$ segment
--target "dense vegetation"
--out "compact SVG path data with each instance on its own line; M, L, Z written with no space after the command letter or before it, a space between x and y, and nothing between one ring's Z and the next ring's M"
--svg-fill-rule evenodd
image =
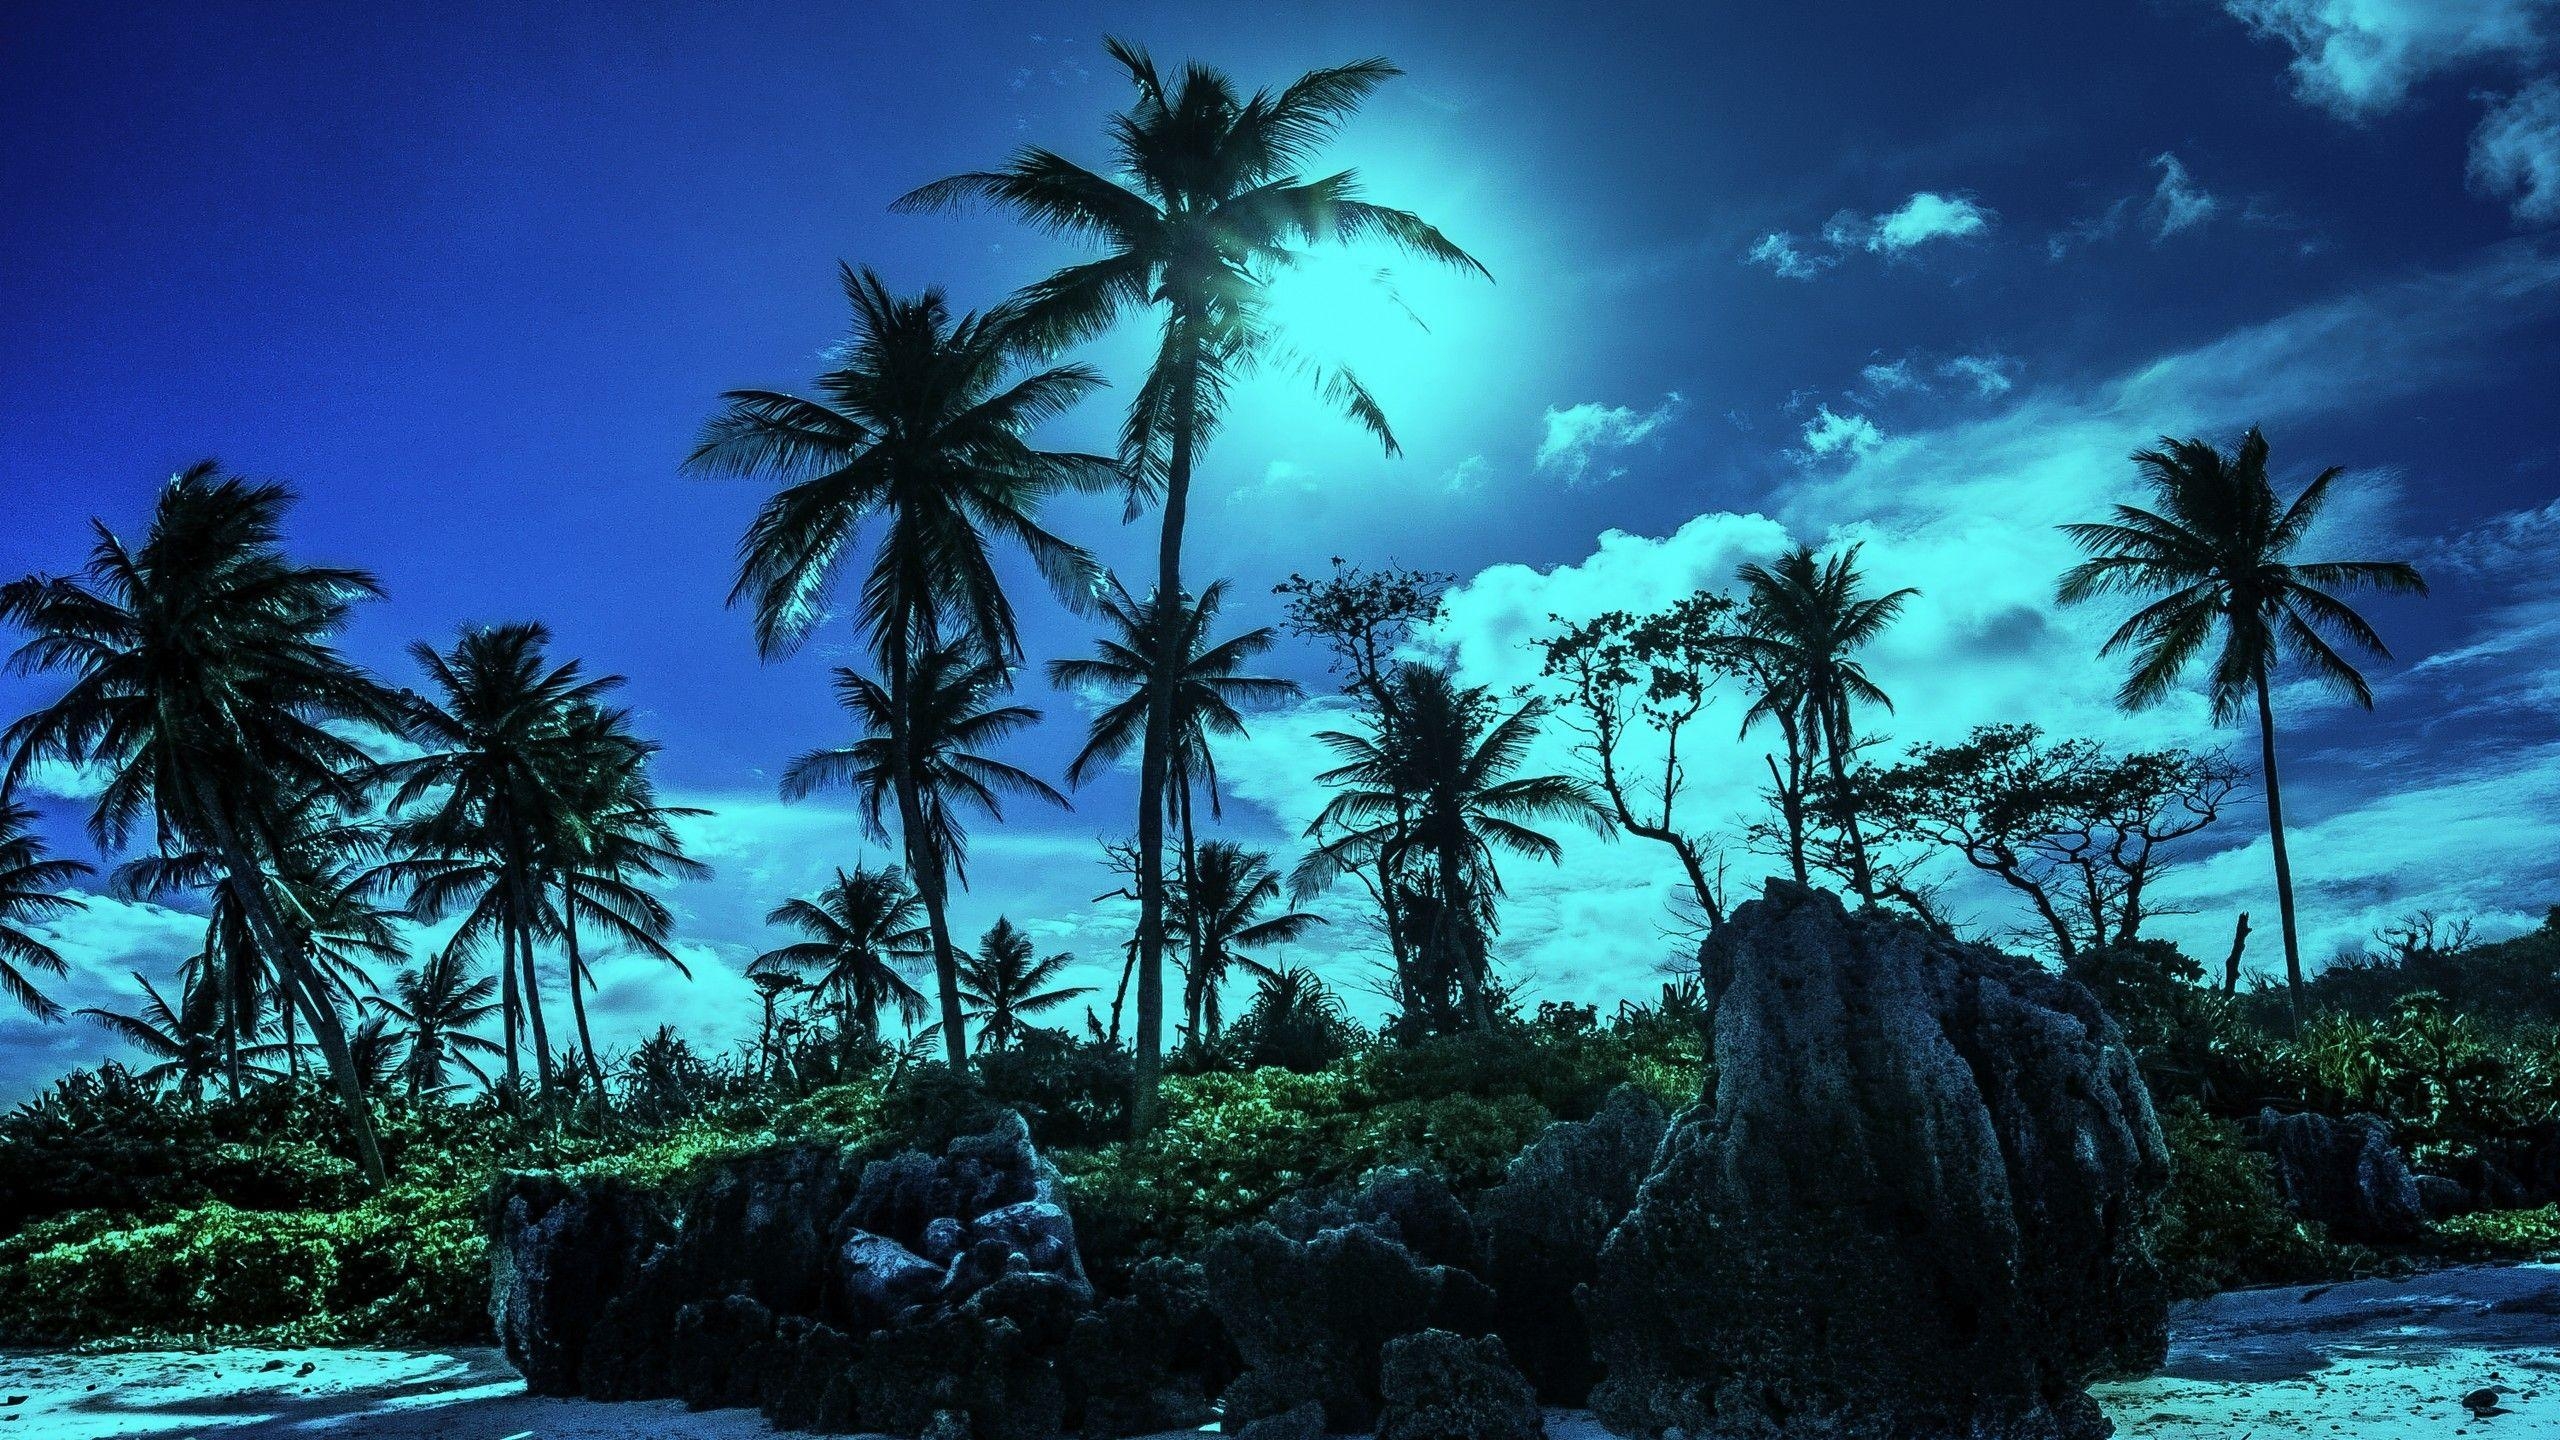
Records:
M2145 596L2105 649L2132 657L2124 704L2156 702L2202 663L2217 717L2255 721L2257 768L2182 748L2129 753L2012 724L1894 755L1873 728L1893 705L1859 659L1913 594L1876 586L1854 549L1795 548L1658 610L1562 619L1539 643L1546 685L1518 696L1467 683L1432 644L1444 576L1344 564L1282 583L1287 631L1326 650L1347 703L1323 810L1294 861L1222 839L1216 749L1296 685L1250 672L1277 630L1219 631L1226 581L1185 588L1189 483L1240 376L1291 359L1263 290L1304 246L1377 240L1441 265L1481 268L1422 218L1361 200L1354 177L1300 174L1392 67L1366 60L1249 96L1203 66L1166 78L1141 51L1114 45L1135 89L1106 176L1042 148L913 193L906 209L985 201L1097 251L981 313L845 269L852 330L810 397L762 388L728 393L686 465L773 486L742 541L736 592L761 652L778 659L846 615L862 659L833 673L849 732L788 762L785 799L841 790L902 865L841 871L819 895L771 897L782 942L747 967L765 1008L752 1045L707 1055L673 1026L617 1055L590 1028L591 957L608 950L677 960L667 889L701 872L651 777L657 747L537 622L488 626L413 648L407 684L355 665L336 641L375 580L289 551L290 492L200 465L172 479L134 543L102 521L86 568L0 587L21 670L61 679L58 697L0 735L0 990L43 1020L87 866L48 854L13 794L37 765L96 778L88 825L118 894L178 902L205 916L204 942L101 1023L148 1059L67 1076L0 1126L0 1340L229 1333L467 1337L485 1325L484 1194L501 1169L569 1166L665 1184L711 1158L798 1138L883 1150L949 1136L986 1105L1018 1106L1069 1175L1092 1268L1106 1279L1294 1195L1387 1164L1421 1165L1480 1189L1551 1119L1585 1117L1623 1083L1683 1104L1700 1094L1720 977L1693 965L1651 1005L1517 1007L1499 965L1505 866L1553 861L1575 828L1657 844L1688 884L1681 921L1702 938L1724 923L1733 865L1829 884L1948 933L1942 877L1969 866L2018 898L2017 932L2099 992L2140 1050L2182 1162L2164 1246L2189 1290L2380 1264L2287 1215L2236 1124L2262 1107L2379 1114L2422 1168L2515 1173L2560 1126L2559 927L2488 946L2426 918L2314 976L2300 960L2270 680L2288 668L2371 703L2350 655L2382 646L2342 593L2422 589L2407 565L2296 556L2339 472L2282 499L2254 430L2229 454L2192 440L2134 457L2150 500L2071 531L2091 558L2057 582L2060 602ZM1106 1024L1053 1028L1080 989L1008 919L970 947L950 922L972 828L1068 795L1001 753L1040 714L1013 693L1024 660L1003 556L1102 621L1093 655L1050 659L1050 678L1103 701L1066 784L1134 753L1139 805L1106 853L1139 912ZM2160 873L2255 784L2273 833L2286 985L2244 994L2236 944L2216 976L2144 932ZM1040 449L1035 432L1104 384L1064 348L1137 318L1160 330L1112 456ZM1683 731L1734 722L1768 743L1766 809L1722 834L1684 807ZM1332 890L1370 911L1389 1014L1368 1028L1288 948L1324 921L1297 908ZM1135 594L1040 517L1045 500L1108 489L1162 521L1153 589ZM2548 1246L2549 1212L2455 1221L2442 1243L2472 1254ZM1347 369L1311 366L1318 395L1394 451L1388 418ZM1540 760L1568 730L1579 764Z

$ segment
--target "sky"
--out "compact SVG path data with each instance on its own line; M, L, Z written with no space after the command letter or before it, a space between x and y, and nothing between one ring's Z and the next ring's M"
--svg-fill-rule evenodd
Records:
M1327 155L1482 258L1491 282L1366 252L1316 257L1276 301L1296 344L1352 362L1395 422L1395 458L1280 375L1249 382L1199 470L1187 573L1232 580L1234 623L1276 623L1275 582L1340 557L1455 576L1444 620L1422 642L1476 684L1529 685L1549 618L1668 603L1792 544L1857 545L1876 584L1920 593L1869 661L1896 708L1867 720L1888 751L2011 720L2124 745L2220 746L2253 760L2254 735L2214 727L2195 693L2128 716L2097 646L2123 612L2053 605L2072 548L2054 527L2138 496L2129 454L2159 436L2269 434L2280 487L2347 467L2318 557L2414 559L2434 593L2367 609L2392 646L2370 715L2296 681L2278 688L2305 952L2315 963L2422 907L2512 932L2560 901L2560 580L2560 0L2146 0L2080 5L862 5L71 6L38 0L0 30L0 575L77 568L96 521L131 534L169 473L203 457L296 488L295 553L372 569L388 590L346 637L361 664L414 684L405 646L487 622L539 618L591 670L620 674L673 797L714 811L687 833L716 876L671 891L692 979L643 956L604 960L594 1006L608 1047L670 1022L717 1046L752 1028L744 960L778 942L762 914L842 866L888 860L841 802L781 803L773 781L794 754L847 737L826 678L856 647L841 621L786 662L762 663L725 595L757 484L681 477L677 463L724 388L806 386L846 327L840 260L983 307L1081 253L1000 217L890 214L901 192L1035 142L1100 165L1106 117L1129 98L1105 34L1275 85L1310 67L1384 54L1408 73L1380 91ZM1558 865L1511 864L1498 959L1532 999L1645 995L1673 957L1678 865L1661 846L1573 835ZM1097 843L1130 830L1135 784L1122 772L978 830L954 928L971 938L1005 914L1104 988L1132 919ZM1231 801L1215 832L1294 859L1343 704L1315 649L1287 640L1268 663L1309 690L1223 754ZM2242 805L2187 853L2158 931L2217 957L2239 909L2259 917L2252 968L2280 965L2263 813ZM47 931L73 965L57 1000L122 1008L200 944L196 915L102 895ZM1728 836L1755 812L1764 736L1732 740L1742 703L1722 697L1690 762L1692 824ZM0 1100L115 1051L99 1028L0 1013ZM1145 353L1136 325L1083 354L1116 384L1043 435L1057 447L1106 448ZM1367 1012L1379 941L1345 894L1301 950ZM1098 498L1052 505L1052 526L1142 576L1154 531ZM1045 719L1007 758L1058 778L1093 705L1022 675ZM1090 629L1009 558L1033 662L1085 649ZM49 773L33 788L55 846L88 859L79 776ZM2021 920L1999 894L1950 869L1950 904L1987 935ZM0 718L46 703L58 680L4 676ZM1747 896L1771 862L1732 846L1729 885ZM1577 763L1557 732L1536 763Z

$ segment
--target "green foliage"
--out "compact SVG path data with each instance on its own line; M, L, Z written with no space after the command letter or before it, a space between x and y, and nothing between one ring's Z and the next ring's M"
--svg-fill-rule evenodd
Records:
M2517 1034L2501 1039L2433 992L2403 996L2379 1019L2334 1013L2319 1017L2280 1055L2288 1077L2303 1102L2326 1113L2372 1112L2387 1121L2413 1161L2423 1169L2493 1150L2536 1124L2559 1117L2560 1032Z
M2176 1295L2192 1299L2240 1285L2287 1283L2344 1278L2372 1265L2370 1252L2331 1243L2318 1226L2295 1218L2278 1197L2266 1157L2245 1148L2237 1127L2207 1114L2191 1102L2180 1102L2161 1114L2174 1169L2161 1223L2154 1237L2154 1251Z
M2560 1203L2533 1210L2511 1211L2486 1211L2444 1220L2436 1227L2440 1240L2456 1250L2494 1259L2548 1260L2560 1258Z

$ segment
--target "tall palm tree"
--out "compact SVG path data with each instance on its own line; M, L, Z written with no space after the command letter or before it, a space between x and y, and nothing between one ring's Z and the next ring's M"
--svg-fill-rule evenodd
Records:
M2215 722L2228 724L2254 699L2294 1026L2300 1027L2303 982L2293 889L2283 821L2270 675L2284 660L2367 709L2372 707L2371 687L2339 647L2389 658L2380 634L2336 592L2427 593L2422 576L2407 563L2383 561L2304 561L2293 558L2343 470L2325 469L2288 504L2279 499L2267 473L2268 443L2254 426L2229 456L2204 440L2163 437L2161 447L2132 457L2153 495L2153 509L2119 503L2111 521L2067 525L2063 530L2092 557L2064 574L2057 593L2065 604L2118 592L2154 598L2118 627L2099 654L2130 652L2136 661L2117 698L2128 709L2165 698L2196 659L2221 637L2207 678Z
M587 740L578 727L621 677L585 675L575 659L555 664L548 656L549 631L539 623L523 622L464 630L448 653L420 641L410 651L438 693L403 692L400 727L423 753L377 766L372 776L388 789L400 857L374 871L370 883L375 889L406 888L412 917L429 922L459 913L466 917L450 943L468 952L498 940L507 1093L511 1100L521 1087L520 1037L529 1032L541 1097L550 1099L552 1058L535 965L535 937L545 918L546 852L560 823L563 788L577 772Z
M33 831L34 812L12 801L0 800L0 989L40 1021L59 1022L65 1013L61 1005L45 996L26 972L31 970L56 975L67 973L61 954L24 928L82 907L82 898L61 892L69 883L94 871L81 861L48 856L41 837Z
M778 1041L782 1032L777 1024L778 1007L784 997L805 992L809 987L801 970L768 954L751 960L743 973L758 993L761 1011L757 1045L757 1076L759 1080L769 1079L773 1072L773 1063L780 1053Z
M875 869L857 866L851 873L838 869L834 882L813 898L788 900L767 914L768 923L793 927L809 938L758 955L749 972L815 974L806 984L818 997L833 997L839 1019L839 1041L848 1056L858 1041L877 1039L880 1011L893 1007L910 1029L923 1022L931 1009L927 997L900 973L899 964L922 959L933 953L920 898L898 868Z
M1864 578L1857 565L1859 547L1854 545L1824 561L1809 547L1797 546L1768 565L1746 564L1737 572L1746 592L1742 631L1733 644L1761 662L1770 679L1745 721L1785 708L1797 716L1789 736L1825 756L1856 891L1868 905L1876 900L1875 884L1847 775L1847 762L1856 745L1851 702L1893 708L1854 656L1893 622L1917 591L1908 587L1878 596L1861 595Z
M969 1016L979 1024L979 1048L998 1052L1015 1047L1032 1030L1031 1019L1094 991L1091 986L1057 986L1053 984L1073 959L1072 955L1059 954L1035 960L1031 939L1001 917L982 939L977 952L962 964L962 992L970 1005Z
M394 979L392 997L368 996L365 1003L407 1026L407 1048L402 1074L411 1098L441 1094L452 1087L448 1067L457 1067L485 1085L489 1078L472 1057L497 1056L502 1048L474 1031L499 1009L496 976L470 974L461 955L446 950L426 957L418 966L403 971Z
M1586 782L1560 774L1518 776L1547 708L1534 698L1506 715L1485 687L1461 687L1444 667L1408 662L1391 674L1367 733L1324 732L1317 736L1345 762L1317 779L1338 791L1307 832L1324 839L1293 872L1293 891L1302 901L1345 872L1383 862L1391 874L1415 876L1406 911L1421 931L1415 957L1423 972L1406 983L1404 1000L1424 1013L1407 1021L1445 1029L1448 990L1459 992L1457 1022L1479 1029L1492 1023L1486 948L1503 888L1496 861L1503 852L1556 862L1562 846L1535 825L1563 819L1610 834L1612 817Z
M807 752L790 763L780 785L785 800L798 800L827 787L850 790L860 801L867 836L887 844L886 812L893 802L899 807L912 880L924 910L934 956L946 1055L956 1073L967 1073L959 962L949 936L945 882L955 878L966 889L966 833L962 812L971 810L1000 821L1005 795L1028 795L1068 808L1065 798L1035 775L977 752L983 747L1036 723L1039 710L995 703L1011 686L1008 667L963 644L943 644L914 655L904 696L848 668L835 671L838 700L862 732L854 744Z
M1136 88L1134 103L1112 120L1113 162L1106 175L1039 147L1024 148L998 169L961 174L920 188L898 201L898 209L943 209L983 201L1013 211L1041 229L1092 244L1105 253L1036 282L1018 302L1026 331L1058 345L1100 334L1133 311L1161 317L1156 353L1122 428L1122 463L1132 481L1132 509L1156 494L1162 498L1156 595L1182 595L1181 556L1191 479L1199 452L1219 426L1231 385L1261 362L1281 357L1266 296L1272 278L1295 265L1305 244L1380 239L1415 256L1484 274L1483 266L1415 214L1362 201L1354 171L1309 179L1301 172L1371 92L1400 72L1380 57L1310 72L1279 90L1243 95L1231 77L1207 65L1189 64L1169 85L1145 51L1116 39L1105 42ZM1134 1128L1142 1134L1152 1123L1161 1067L1165 796L1177 739L1172 704L1182 656L1177 631L1165 626L1159 639L1140 776L1140 966ZM1308 366L1320 394L1396 454L1397 445L1382 409L1348 368Z
M1022 548L1065 599L1078 604L1098 583L1099 569L1086 553L1040 526L1039 505L1060 489L1109 488L1121 478L1105 457L1034 449L1027 436L1102 384L1084 365L1029 366L1012 313L954 315L940 290L896 298L874 272L847 268L841 274L855 317L837 369L819 378L820 401L763 389L728 392L726 409L706 426L686 465L697 472L769 477L783 486L764 504L742 539L740 569L730 600L750 606L758 648L769 659L791 654L822 620L867 522L880 521L855 610L884 681L883 778L896 805L909 870L932 912L941 911L940 867L929 852L923 735L907 741L919 667L949 643L965 643L993 662L1019 656L1014 613L993 564L998 539ZM951 1064L965 1070L951 941L939 927L933 937Z
M1224 841L1212 841L1200 847L1194 862L1175 891L1174 904L1190 943L1185 962L1184 1033L1186 1041L1217 1038L1221 1023L1221 989L1230 970L1239 966L1258 977L1274 973L1246 950L1294 941L1325 920L1320 915L1291 911L1261 919L1263 910L1281 898L1281 881L1267 854Z
M146 816L162 853L209 852L233 881L246 927L319 1041L345 1105L365 1174L378 1186L385 1176L371 1113L333 999L306 955L306 923L291 896L268 883L285 862L279 806L317 791L350 808L360 799L356 777L371 757L330 723L389 726L398 712L392 694L346 660L331 643L358 601L381 593L362 571L301 565L283 553L280 526L293 498L283 487L226 476L209 460L175 476L161 493L144 543L131 548L102 524L82 577L31 576L0 588L0 617L31 632L14 659L18 670L70 674L65 694L0 735L9 757L0 793L7 793L38 761L61 760L108 773L89 825L102 849L119 849Z
M1052 660L1047 668L1052 684L1116 697L1091 722L1087 743L1067 768L1070 787L1080 787L1097 769L1122 757L1142 740L1151 707L1150 677L1160 649L1158 631L1169 624L1180 628L1173 649L1184 658L1175 683L1172 723L1175 737L1168 778L1182 844L1178 886L1194 882L1198 850L1195 810L1197 794L1204 787L1212 816L1223 815L1211 738L1244 736L1243 708L1293 699L1302 692L1296 681L1242 674L1243 666L1276 643L1276 631L1264 626L1212 644L1210 636L1227 591L1224 580L1213 583L1192 603L1167 608L1153 595L1139 602L1117 583L1100 604L1107 628L1092 657ZM1197 1020L1196 1007L1186 1003L1186 1035ZM1199 952L1200 936L1185 929L1190 952ZM1193 916L1177 905L1176 915L1187 923Z

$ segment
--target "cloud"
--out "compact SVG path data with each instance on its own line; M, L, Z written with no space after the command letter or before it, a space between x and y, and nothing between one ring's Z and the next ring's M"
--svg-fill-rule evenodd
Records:
M1812 280L1839 263L1839 256L1806 252L1790 232L1778 231L1763 236L1746 254L1745 263L1766 265L1782 278Z
M1839 414L1826 405L1819 408L1815 416L1804 424L1800 432L1805 456L1814 460L1845 453L1852 456L1863 456L1882 444L1885 437L1875 424L1862 414Z
M2154 225L2155 239L2164 240L2170 236L2205 223L2220 207L2220 201L2194 181L2186 166L2173 153L2163 152L2151 162L2162 172L2146 212Z
M68 1010L95 1008L131 1013L142 1000L132 975L141 972L175 1000L174 980L182 960L202 949L206 921L199 915L149 902L123 900L101 893L77 892L84 906L32 928L36 938L61 954L68 972L63 976L33 975L41 992ZM38 1023L9 1001L0 1002L0 1103L14 1103L69 1069L112 1059L135 1062L140 1054L88 1019L76 1016L55 1024Z
M1687 401L1677 391L1666 394L1661 402L1641 413L1629 407L1589 401L1562 408L1548 407L1544 417L1545 431L1532 460L1537 470L1564 474L1569 483L1581 484L1603 456L1644 443L1674 421L1686 408ZM1622 467L1612 467L1602 479L1624 474Z
M1913 194L1901 207L1863 221L1836 219L1825 229L1826 238L1837 238L1838 243L1855 243L1870 251L1889 254L1901 253L1934 241L1975 238L1988 232L1997 216L1966 197L1924 191Z
M1909 357L1888 363L1874 363L1861 368L1861 379L1868 388L1880 394L1888 394L1903 391L1929 389L1927 382L1914 374Z
M2509 201L2516 220L2539 224L2560 223L2560 80L2544 77L2491 106L2472 137L2467 179L2475 191Z
M1484 454L1472 454L1459 461L1442 475L1443 489L1455 493L1466 493L1481 489L1491 468Z
M1993 398L2008 393L2015 385L2013 373L2018 367L2018 361L1997 353L1989 355L1959 355L1948 360L1939 367L1940 375L1971 383L1982 398Z
M2366 119L2401 105L2415 84L2436 75L2488 60L2527 60L2544 52L2549 36L2548 23L2560 9L2552 0L2224 0L2223 8L2260 37L2280 41L2295 53L2290 68L2297 97L2347 119Z
M1913 193L1900 207L1870 216L1843 209L1823 225L1819 240L1827 249L1813 249L1789 230L1766 233L1744 256L1744 263L1766 266L1782 278L1811 280L1840 264L1846 253L1869 252L1896 258L1931 242L1979 238L1991 230L1997 214L1967 197L1926 191Z

